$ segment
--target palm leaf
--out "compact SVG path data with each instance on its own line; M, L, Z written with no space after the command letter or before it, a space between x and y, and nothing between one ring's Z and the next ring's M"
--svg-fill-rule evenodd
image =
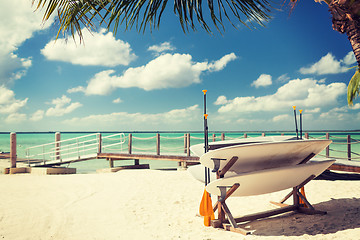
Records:
M58 37L61 32L64 34L69 33L73 36L77 34L81 37L81 28L85 26L92 31L96 27L95 21L99 18L99 23L116 32L120 25L124 25L126 30L136 26L138 31L144 31L148 26L151 30L160 26L160 21L169 0L33 0L33 4L37 8L45 8L44 21L48 20L50 16L57 12L59 23ZM211 28L208 23L211 22L218 31L225 31L223 15L234 27L236 21L248 26L247 20L251 20L261 25L270 19L270 12L272 8L270 4L267 0L206 0L208 11L203 10L203 0L174 0L173 11L177 16L184 33L190 29L196 30L195 20L206 31L211 33Z
M360 78L360 72L359 68L358 68L353 76L350 81L348 85L348 89L347 96L348 103L350 106L353 105L353 101L359 96Z

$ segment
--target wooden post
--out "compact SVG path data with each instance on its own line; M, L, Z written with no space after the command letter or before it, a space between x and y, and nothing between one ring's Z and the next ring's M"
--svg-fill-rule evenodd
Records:
M114 163L113 159L109 158L106 159L109 161L109 167L112 168L114 167Z
M157 150L156 154L159 155L160 155L160 135L158 132L156 135L156 146Z
M329 158L329 157L330 153L329 155L330 149L328 145L326 148L326 157ZM326 133L326 139L329 139L329 133Z
M347 150L348 160L351 161L351 136L349 135L347 135Z
M98 154L102 152L102 136L100 132L98 135Z
M304 137L305 139L309 139L309 133L305 133Z
M187 153L187 134L184 134L184 153Z
M131 154L132 154L132 135L130 132L129 136L128 147L128 153Z
M60 160L61 159L60 152L60 148L61 134L60 132L56 132L55 135L55 158L56 160Z
M246 132L245 134L244 132L244 138L247 138L248 137Z
M11 166L9 167L13 168L16 168L17 155L16 142L16 134L17 133L13 132L11 133L10 134L10 158Z
M299 197L297 193L298 190L297 187L294 187L292 192L293 198L293 202L296 207L300 206L299 205Z
M187 153L187 156L190 156L191 152L190 151L190 133L187 133L187 138L186 136L187 145L186 143L187 149L186 148Z
M216 136L214 132L213 137L213 142L217 141L216 140Z
M224 141L225 139L225 134L223 133L221 133L221 140Z

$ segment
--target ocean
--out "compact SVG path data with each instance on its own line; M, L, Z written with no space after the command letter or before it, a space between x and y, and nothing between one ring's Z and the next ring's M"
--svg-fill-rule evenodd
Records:
M341 159L347 159L348 153L348 146L347 142L348 134L351 138L351 155L353 161L360 161L360 131L334 132L328 132L330 138L333 142L330 146L329 156ZM17 155L19 159L26 158L26 149L35 146L55 142L55 132L37 133L25 133L21 132L16 134L17 138ZM184 138L185 132L159 132L160 138L160 153L164 154L181 155L185 155ZM132 132L132 153L156 153L156 136L157 132ZM92 173L99 169L109 168L109 163L104 159L94 159L86 161L73 163L64 166L72 167L77 169L77 173ZM177 168L179 163L172 161L150 160L140 160L140 164L150 164L150 169L160 169ZM244 133L249 137L253 137L262 136L261 132L224 132L226 140L244 137ZM0 152L10 152L10 133L0 133ZM91 137L95 135L91 133L77 132L65 132L60 134L62 141L92 134ZM104 149L103 152L128 152L128 140L129 133L125 133L125 143L119 146L116 146L112 149ZM201 143L204 141L204 134L200 132L189 132L191 137L190 140L190 145ZM309 132L309 138L325 139L326 132ZM213 136L215 133L215 141L221 140L221 132L209 132L209 141L213 141ZM285 134L286 135L295 135L295 132L264 132L266 136ZM115 166L134 164L131 159L126 161L115 161ZM110 132L102 133L103 139L115 133ZM318 155L324 158L326 154L325 150Z

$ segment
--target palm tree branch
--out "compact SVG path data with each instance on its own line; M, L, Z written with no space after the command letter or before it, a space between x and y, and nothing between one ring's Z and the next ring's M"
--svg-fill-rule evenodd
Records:
M348 85L347 97L348 103L349 105L353 105L353 101L359 96L360 80L360 72L359 68L358 68L353 76L350 81Z
M48 20L51 15L57 10L60 25L59 32L69 32L74 36L77 32L81 37L81 26L84 26L91 30L95 27L94 18L100 16L100 24L104 24L109 30L113 25L115 33L120 24L124 24L126 30L131 28L135 25L138 31L145 30L146 27L154 28L160 26L160 20L167 5L167 0L33 0L33 4L38 8L46 8L44 16L44 21ZM196 31L194 20L196 19L202 28L208 32L211 32L211 28L208 24L209 20L205 18L208 17L218 31L224 30L224 20L221 18L223 13L230 23L234 26L234 21L229 14L230 11L240 23L247 25L243 18L250 18L261 25L270 18L268 14L272 8L270 3L266 0L207 0L208 14L204 15L204 10L202 6L202 0L174 0L174 13L178 16L180 24L184 32L188 31L188 27Z

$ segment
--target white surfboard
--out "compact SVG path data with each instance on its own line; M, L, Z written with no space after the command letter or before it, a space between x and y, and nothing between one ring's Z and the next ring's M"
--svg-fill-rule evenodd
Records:
M188 167L187 172L188 170L189 174L197 180L201 182L205 183L205 166L198 164L200 165L195 165ZM237 173L232 171L228 171L224 176L225 177L229 177L236 176L237 174ZM210 181L213 181L217 179L216 174L216 173L210 171Z
M264 136L266 137L261 136L259 137L253 137L238 139L219 141L213 142L209 142L209 151L218 149L220 148L233 146L237 145L241 145L259 143L272 142L285 141L292 140L296 140L296 136ZM192 153L199 157L205 153L204 144L205 143L201 143L201 144L192 145L189 149L193 152Z
M317 155L319 153L329 145L333 141L329 140L322 140L317 139L313 140L294 140L270 142L241 145L236 145L234 146L221 148L208 152L200 157L200 163L206 167L212 169L216 168L215 162L218 161L220 170L229 162L232 157L236 156L238 159L229 170L238 173L243 173L286 166L299 164L311 154ZM215 160L217 159L222 159L222 160Z
M248 196L264 194L279 191L297 186L303 182L312 175L318 176L335 162L335 160L327 160L329 161L315 162L311 162L304 164L264 170L249 173L239 174L237 176L219 179L211 182L207 185L206 190L211 194L221 196L219 185L221 187L228 187L227 190L234 184L238 183L241 186L230 196Z

